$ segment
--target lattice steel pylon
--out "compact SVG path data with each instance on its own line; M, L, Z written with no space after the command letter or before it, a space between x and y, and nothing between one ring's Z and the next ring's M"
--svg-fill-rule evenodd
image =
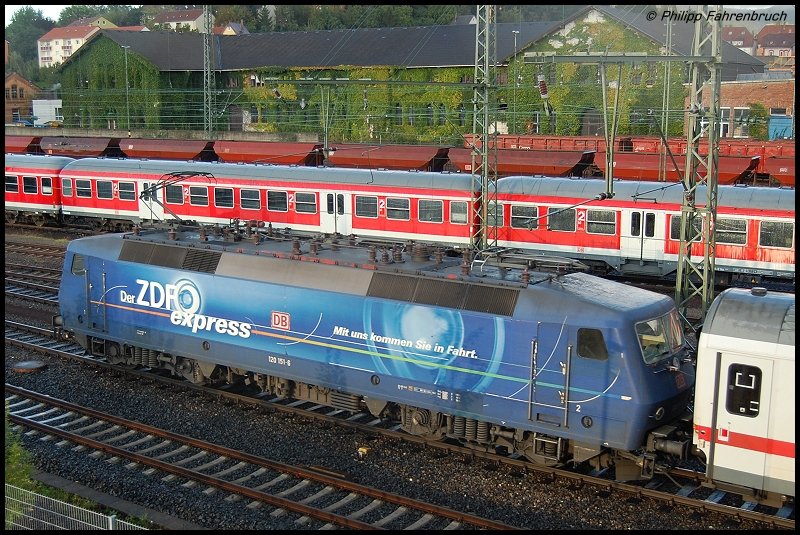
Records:
M203 77L204 99L203 107L204 113L204 127L206 138L210 140L213 132L213 118L214 100L215 80L213 67L212 44L213 34L212 5L203 5L203 23L205 31L203 35Z
M489 131L492 113L492 101L496 52L495 5L478 5L476 11L476 30L473 108L473 138L471 152L472 173L481 177L481 199L473 199L473 207L477 201L480 206L479 223L473 233L470 245L472 249L486 249L495 245L497 241L496 232L489 232L489 208L496 209L497 190L496 177L496 161L490 159L491 152L489 145ZM496 223L496 218L492 216L492 220Z
M715 233L718 189L719 135L718 124L720 113L721 23L708 16L710 11L722 12L721 6L696 6L695 10L702 15L695 23L692 56L690 63L690 106L688 119L686 161L683 180L684 196L681 211L680 242L676 280L675 303L686 322L695 327L700 326L714 297L715 261ZM694 323L688 318L690 301L700 296L700 319ZM705 205L699 208L697 195L701 185L705 185L706 196ZM692 259L692 244L703 249L702 257L696 261ZM703 94L705 88L710 89L708 110L704 109ZM702 138L707 138L707 153L704 157L700 153Z

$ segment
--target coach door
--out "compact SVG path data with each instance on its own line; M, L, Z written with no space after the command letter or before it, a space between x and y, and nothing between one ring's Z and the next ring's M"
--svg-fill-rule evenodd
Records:
M350 234L352 230L351 195L349 193L339 192L323 191L321 194L321 212L320 217L321 231L325 233L333 233L337 232L344 235Z
M163 205L165 193L165 189L156 182L143 182L138 185L142 188L139 198L139 217L142 222L149 221L164 221L164 210Z
M641 262L659 260L663 257L664 237L664 222L658 219L658 215L655 211L643 210L623 210L622 215L622 222L620 246L622 259L635 259Z
M717 388L713 405L712 429L713 437L709 454L707 471L709 476L719 480L745 484L757 488L763 488L767 466L767 455L765 446L768 442L772 389L772 361L724 352L718 355L719 364L718 369ZM746 482L739 474L747 467ZM788 400L776 400L783 403Z

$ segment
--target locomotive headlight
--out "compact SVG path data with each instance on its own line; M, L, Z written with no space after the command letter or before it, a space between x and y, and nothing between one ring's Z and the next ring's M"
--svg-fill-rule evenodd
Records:
M653 416L656 421L658 421L662 419L663 418L666 411L665 411L664 407L659 407L655 412Z

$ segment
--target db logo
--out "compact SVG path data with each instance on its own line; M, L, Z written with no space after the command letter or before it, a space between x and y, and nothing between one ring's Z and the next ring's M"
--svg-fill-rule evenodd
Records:
M272 311L271 314L271 324L272 328L284 330L290 330L290 316L288 313Z

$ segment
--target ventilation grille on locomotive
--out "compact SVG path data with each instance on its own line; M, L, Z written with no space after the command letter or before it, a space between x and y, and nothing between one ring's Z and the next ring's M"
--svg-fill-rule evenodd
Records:
M222 253L217 251L187 249L146 242L125 240L118 260L166 267L214 274L221 258Z
M374 273L367 295L373 297L387 298L415 303L424 304L489 313L497 315L512 316L519 293L518 289L502 288L444 280L440 280L384 273Z

